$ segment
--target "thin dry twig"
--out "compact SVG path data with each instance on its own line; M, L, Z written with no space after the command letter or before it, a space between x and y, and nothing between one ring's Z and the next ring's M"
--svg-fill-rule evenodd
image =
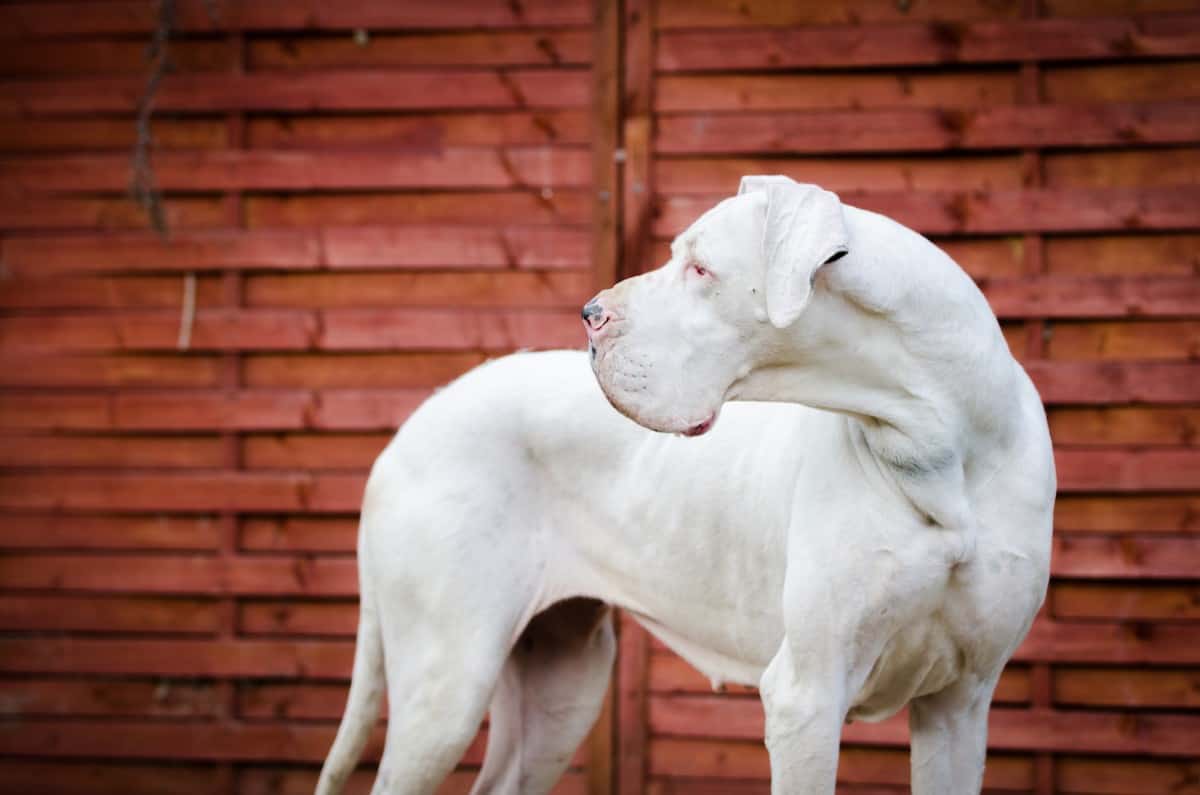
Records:
M158 0L158 21L147 49L146 57L150 67L145 89L138 103L136 117L136 135L132 158L132 168L130 190L132 197L147 214L152 227L163 239L168 236L169 230L161 193L157 186L151 161L151 152L153 141L150 123L157 91L163 78L171 68L169 53L169 37L175 21L175 0Z

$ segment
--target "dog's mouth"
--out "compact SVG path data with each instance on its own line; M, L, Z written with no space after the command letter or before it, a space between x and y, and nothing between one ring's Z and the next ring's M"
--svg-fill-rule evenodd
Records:
M688 437L696 437L704 434L711 430L716 420L716 414L715 412L707 418L699 423L693 425L682 431L682 435Z

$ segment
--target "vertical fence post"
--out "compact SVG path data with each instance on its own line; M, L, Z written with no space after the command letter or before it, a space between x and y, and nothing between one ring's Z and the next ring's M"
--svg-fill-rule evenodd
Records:
M620 271L620 207L621 195L619 165L620 138L621 0L594 0L591 115L593 215L591 249L591 262L594 286L598 289L613 285ZM613 689L610 685L601 714L588 739L587 787L589 795L614 795L614 716Z

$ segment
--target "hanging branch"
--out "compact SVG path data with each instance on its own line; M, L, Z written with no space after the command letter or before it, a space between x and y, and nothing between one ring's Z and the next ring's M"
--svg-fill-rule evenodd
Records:
M136 118L136 136L132 157L132 169L130 191L133 198L147 214L152 227L163 238L167 237L169 231L161 193L156 184L150 154L153 143L150 123L157 91L162 79L171 68L168 48L170 35L175 19L175 0L158 0L158 20L145 55L150 67L145 89L138 103Z

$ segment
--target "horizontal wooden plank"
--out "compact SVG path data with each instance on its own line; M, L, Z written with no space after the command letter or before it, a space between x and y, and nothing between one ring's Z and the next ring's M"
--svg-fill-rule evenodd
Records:
M372 29L427 29L463 27L463 19L469 19L473 28L519 28L529 26L586 25L590 20L587 4L578 1L528 0L516 6L497 0L457 0L439 5L381 4L367 0L344 0L332 6L318 0L258 0L250 5L232 0L213 0L211 13L205 0L184 0L178 4L176 27L183 31L331 30ZM0 17L0 28L10 38L142 33L152 30L157 17L153 4L131 0L115 0L100 7L90 2L59 0L52 2L22 2L6 4Z
M318 392L266 389L234 391L151 391L75 394L0 392L0 427L27 430L68 430L201 431L331 429L393 431L430 393L425 389L324 390Z
M148 386L190 388L213 387L222 381L220 356L192 354L186 357L158 354L69 355L39 352L19 353L2 350L0 354L0 385L7 387L103 387L124 388Z
M473 112L467 110L445 113L427 112L403 115L356 114L320 115L297 113L282 115L256 114L246 120L245 134L247 147L268 149L374 147L395 151L416 150L435 150L444 146L510 146L556 144L588 144L590 140L590 123L585 110L567 109ZM39 122L48 125L59 123L55 119ZM0 119L0 131L4 130L4 121ZM7 139L0 133L0 143Z
M1012 658L1020 662L1068 662L1143 665L1200 665L1200 628L1192 625L1135 621L1117 623L1090 621L1053 621L1038 619L1034 624L1028 636Z
M802 68L923 65L1066 60L1102 60L1120 57L1168 57L1200 54L1200 19L1193 15L1172 14L1088 19L1052 19L948 22L939 20L881 25L859 24L767 29L668 30L659 34L655 47L656 68L661 71L780 70Z
M7 631L61 631L212 634L218 632L224 624L221 608L214 600L190 598L37 595L0 593L0 629Z
M122 680L100 679L83 680L6 678L0 680L0 716L27 722L32 718L53 717L206 718L219 718L224 706L220 693L212 682L153 680Z
M245 277L244 294L246 305L277 308L327 308L423 306L428 307L530 308L561 307L573 309L581 306L595 291L594 279L587 270L539 271L315 273L265 274Z
M1043 184L1048 187L1087 187L1096 188L1185 185L1190 185L1200 181L1200 150L1193 147L1166 147L1149 149L1101 150L1057 152L1044 155L1041 164Z
M1071 103L1140 101L1143 97L1152 96L1160 100L1200 98L1200 61L1196 60L1155 62L1121 62L1073 65L1047 64L1040 72L1041 96L1045 101Z
M446 148L431 152L311 151L236 150L156 153L152 158L155 182L163 190L211 191L221 190L429 189L557 187L584 187L590 182L590 157L586 149L561 147L523 147L498 150L481 148ZM79 193L126 190L131 181L132 165L128 154L90 154L0 160L0 176L12 189L29 193Z
M247 42L246 62L249 69L312 69L349 67L495 66L551 66L588 64L591 56L591 35L586 29L560 30L531 31L491 30L479 32L427 33L404 33L399 35L373 32L365 42L343 35L315 35L261 38L257 37ZM1153 40L1155 49L1172 46L1175 39Z
M662 155L755 153L830 154L835 153L1050 147L1128 146L1134 144L1192 144L1200 134L1195 100L1096 104L990 105L969 110L946 108L892 108L886 109L718 113L706 112L665 115L656 120L655 150Z
M144 41L113 39L85 39L62 41L43 41L25 40L7 42L0 50L0 74L9 77L38 77L45 78L76 75L145 75L148 70L146 46ZM229 71L236 65L236 51L223 40L176 40L171 42L170 52L173 70L180 72L209 71Z
M913 70L870 73L795 73L784 75L665 75L655 80L655 111L661 113L736 111L740 112L839 109L916 107L978 108L1013 104L1017 97L1017 72L1012 68L946 73Z
M44 232L48 230L74 231L81 230L146 230L151 228L146 212L127 196L23 196L20 201L6 203L0 210L0 229L21 232ZM218 197L172 196L163 200L163 212L170 228L175 230L213 228L222 227L228 220L228 211Z
M1200 620L1200 587L1190 574L1186 579L1193 581L1189 584L1155 584L1143 582L1109 583L1096 583L1073 581L1052 582L1048 598L1051 615L1059 619L1115 619L1141 621L1174 620L1193 621Z
M314 791L319 772L315 766L301 768L290 766L286 768L276 767L241 766L239 778L239 795L309 795ZM477 775L477 768L465 764L450 775L436 791L436 795L469 795ZM550 795L585 795L589 792L587 773L576 769L568 769L550 791ZM349 779L345 791L350 795L368 795L373 785L373 770L358 769ZM577 754L576 762L582 761Z
M185 275L148 276L51 276L44 278L23 278L0 281L0 307L18 309L111 308L178 308L183 305L187 288ZM215 307L224 304L223 286L216 275L196 277L194 284L194 299L196 307Z
M88 474L22 475L10 474L0 479L0 510L85 512L112 511L127 513L207 513L215 511L232 511L248 513L272 513L294 511L321 513L354 512L360 507L365 477L342 474L233 473L168 473L155 472L134 475Z
M286 683L258 683L250 682L239 686L237 694L237 714L242 717L256 719L293 720L338 720L346 707L347 687L342 683L306 682L302 684Z
M1048 325L1045 337L1046 356L1054 359L1118 361L1116 360L1193 360L1200 357L1200 320L1139 320L1119 322L1057 322Z
M983 190L1014 189L1022 187L1019 154L987 152L974 155L925 155L820 157L662 157L654 161L652 181L657 192L672 195L735 193L742 174L789 173L803 176L803 181L816 184L835 192L861 190Z
M306 678L348 680L352 666L354 644L350 641L222 640L180 639L132 639L122 640L72 637L30 638L0 637L0 672L41 675L62 674L139 675L178 677L201 677Z
M59 152L83 150L94 151L129 151L136 141L136 127L132 118L85 117L49 119L0 118L0 152ZM226 122L220 118L206 118L168 119L159 117L154 120L153 128L156 150L190 149L215 149L227 147L230 141Z
M844 192L840 196L845 203L882 213L925 234L993 234L1009 232L1050 232L1170 229L1187 229L1197 225L1195 209L1200 201L1200 188L1148 188L1095 190L1054 189L978 192L931 191L925 192L896 191ZM661 238L677 235L726 194L707 196L660 196L652 232Z
M221 536L221 524L216 518L203 516L187 517L163 514L144 516L116 515L77 515L8 512L0 526L0 548L8 549L113 550L130 550L217 551Z
M336 552L351 553L355 551L358 532L358 518L318 517L250 517L242 520L239 537L240 549L254 551L297 552Z
M152 234L97 234L53 237L6 237L0 244L0 255L12 275L46 276L53 274L133 270L162 272L230 269L303 270L322 268L419 268L423 267L500 268L534 268L577 267L588 264L586 229L543 226L489 228L428 225L407 225L387 227L333 227L316 230L279 230L179 232L166 241Z
M1028 360L1023 363L1045 402L1052 403L1100 404L1111 403L1195 403L1200 401L1200 366L1192 363L1158 362L1106 362Z
M166 791L176 795L209 795L220 790L225 780L217 765L210 763L125 763L112 760L57 760L49 761L11 758L0 759L0 777L14 791L34 795L75 795L80 792L87 792L91 795L160 795Z
M405 349L509 351L520 348L557 348L582 347L584 339L577 308L563 309L469 311L426 309L333 309L315 312L283 309L196 309L191 326L190 349L201 351L265 350L270 351L353 350L361 351ZM119 312L16 316L0 317L0 346L19 353L49 352L169 351L178 349L181 318L179 312L152 310L127 310Z
M1113 713L1024 708L995 707L990 712L988 746L998 750L1081 751L1092 753L1133 753L1154 756L1191 756L1194 750L1191 735L1196 731L1200 716L1185 714L1139 714L1135 717ZM650 696L648 718L651 733L678 737L705 737L754 740L763 737L762 708L758 700L704 696L679 697ZM908 742L907 720L903 714L878 724L852 723L842 731L845 742L899 746Z
M1052 675L1052 685L1055 703L1076 706L1099 707L1155 707L1179 710L1200 708L1200 671L1193 669L1118 669L1093 667L1055 669Z
M649 743L647 763L649 775L676 778L692 778L688 782L708 789L662 789L662 795L675 792L738 793L756 791L742 788L756 780L765 785L770 771L766 747L760 742L737 742L697 738L653 737ZM906 787L909 781L910 766L907 752L896 749L842 746L838 769L838 791L857 785L886 785ZM1017 790L1030 788L1033 776L1031 760L1010 755L990 753L985 773L985 787Z
M257 600L240 606L238 613L238 630L247 635L266 635L283 636L290 635L355 637L358 619L358 603L352 600L299 602L274 600ZM338 712L329 717L337 717L340 713L340 707Z
M1093 795L1169 795L1195 788L1197 766L1194 760L1137 759L1131 758L1060 756L1054 762L1056 786L1063 792Z
M1134 234L1049 237L1044 240L1044 263L1049 274L1097 277L1150 274L1193 277L1200 264L1200 234L1159 233L1155 234Z
M591 192L581 189L544 186L538 189L432 192L399 192L357 191L352 193L250 194L243 199L243 216L248 228L292 228L328 225L449 224L492 226L499 224L557 224L580 225L589 223L592 199Z
M1200 450L1146 450L1142 451L1114 450L1070 450L1058 449L1055 454L1059 490L1065 492L1130 491L1193 491L1200 483Z
M241 465L247 469L297 469L322 470L343 469L367 471L393 435L390 430L376 433L298 434L262 434L246 437L241 440Z
M1059 495L1055 505L1055 528L1057 532L1159 533L1184 534L1200 532L1200 495L1109 495Z
M102 593L157 594L353 596L357 594L357 569L353 560L346 558L315 558L288 556L222 558L192 555L111 555L23 554L8 553L0 561L0 571L7 588L37 590L56 589Z
M1200 437L1200 407L1161 407L1051 408L1048 413L1051 435L1056 444L1082 447L1120 445L1159 446L1194 446Z
M959 2L952 0L934 0L902 6L883 0L864 0L860 2L836 2L817 4L768 3L749 4L732 0L660 0L656 8L655 24L658 29L723 27L777 27L894 22L929 19L953 21L964 21L986 19L1012 19L1020 17L1020 5L1014 2L989 3L978 0Z
M649 665L648 686L650 692L663 695L702 694L712 692L712 683L680 657L674 654L658 652L650 655ZM1027 703L1031 700L1029 668L1025 666L1013 665L1004 670L993 699L997 703ZM724 684L719 693L756 697L756 688Z
M566 67L555 69L460 69L448 70L328 69L297 73L283 71L173 74L164 79L154 100L159 113L181 112L192 113L247 111L409 111L425 109L480 108L511 109L583 107L588 101L588 70ZM49 116L71 114L133 113L144 88L141 77L90 77L49 80L0 80L0 116Z
M1059 534L1054 537L1054 547L1052 555L1052 573L1057 577L1086 578L1191 579L1200 569L1200 537L1122 536L1115 537L1069 534ZM1191 484L1198 482L1193 472Z
M332 742L334 726L306 724L142 721L109 719L104 721L90 720L25 721L0 723L0 745L11 755L43 757L100 757L112 759L177 759L183 761L215 760L266 761L316 761L323 758ZM382 729L375 732L366 750L366 757L377 760L382 748ZM473 754L477 762L481 752L476 748Z
M247 354L242 357L243 384L247 387L292 387L306 389L320 389L336 387L391 388L435 387L443 385L489 358L483 353L467 351L449 352L330 353L320 354L285 353L281 354Z
M1028 277L1020 279L987 279L980 285L993 309L999 317L1092 318L1117 317L1193 317L1200 313L1200 280L1186 277L1071 277L1054 275Z
M151 467L174 468L218 468L224 466L226 459L222 440L216 437L139 437L103 436L13 435L6 435L4 447L0 447L0 467L78 467L147 468ZM5 425L8 416L0 399L0 425Z

